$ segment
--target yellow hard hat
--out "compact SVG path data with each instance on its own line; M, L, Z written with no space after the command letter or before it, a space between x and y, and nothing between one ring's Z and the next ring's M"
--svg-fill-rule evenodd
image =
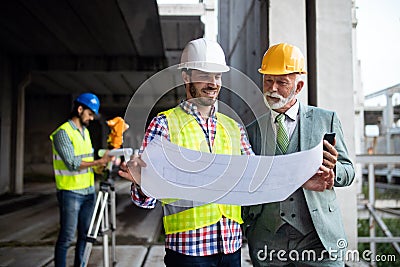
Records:
M305 60L303 55L299 48L295 46L285 43L281 43L276 45L271 46L266 52L263 57L261 68L257 70L262 74L281 75L293 73L298 73L303 74L307 73L305 69Z

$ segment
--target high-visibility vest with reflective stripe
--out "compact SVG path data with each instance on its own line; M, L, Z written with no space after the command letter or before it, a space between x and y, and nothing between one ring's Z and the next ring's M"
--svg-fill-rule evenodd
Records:
M170 200L163 200L164 217L163 217L165 232L167 234L197 229L217 223L223 216L231 219L239 223L243 223L241 216L241 206L216 204L203 204L185 200ZM206 138L202 129L193 116L183 111L181 107L177 107L160 113L166 115L170 139L172 143L191 149L204 152L209 152L209 149ZM217 113L217 123L215 140L212 149L212 153L220 154L241 155L241 150L240 146L241 138L240 130L237 123L228 117L220 113Z
M70 171L67 167L62 159L56 150L53 143L52 150L53 148L53 166L55 174L56 185L57 189L62 190L75 190L87 188L94 185L94 174L92 168L86 168L81 170L75 171ZM65 130L71 141L74 148L74 155L82 158L83 161L87 161L89 162L94 160L93 153L93 149L89 133L89 131L85 128L84 132L85 140L80 132L72 127L68 121L62 125L50 135L51 142L53 140L53 136L60 130Z

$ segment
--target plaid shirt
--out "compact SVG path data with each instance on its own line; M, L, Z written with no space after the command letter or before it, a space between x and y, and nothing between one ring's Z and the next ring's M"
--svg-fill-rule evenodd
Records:
M242 234L240 224L223 216L217 223L197 229L166 235L165 242L165 247L180 253L193 256L205 256L220 253L228 254L236 251L242 246ZM183 101L179 106L187 113L193 115L203 130L211 152L216 133L217 119L215 115L215 107L212 108L209 119L205 120L198 111L196 106L187 101ZM154 118L149 125L146 131L140 152L142 152L149 143L158 135L163 137L169 140L168 123L165 115L161 115ZM156 203L156 199L149 197L144 197L139 194L136 188L132 185L131 190L131 196L134 203L143 208L151 209L155 207ZM254 155L242 125L238 124L241 135L241 154Z

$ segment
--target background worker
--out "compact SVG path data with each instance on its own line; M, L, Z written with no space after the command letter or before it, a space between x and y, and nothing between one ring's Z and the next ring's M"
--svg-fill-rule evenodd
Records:
M86 237L95 203L95 189L93 168L104 167L111 159L107 151L101 159L94 160L93 148L87 127L99 110L100 104L98 97L90 93L85 93L78 96L74 102L74 106L69 120L56 129L50 136L52 142L53 156L53 166L54 168L60 217L60 229L55 248L55 266L66 266L67 251L73 240L77 229L77 239L75 253L74 266L80 266L85 247Z
M310 149L318 144L326 132L336 132L336 143L334 147L324 140L323 165L318 172L300 188L282 202L243 207L244 230L248 240L250 255L254 266L344 266L343 260L335 260L345 249L346 238L334 187L342 187L351 185L355 175L352 163L349 159L340 122L335 112L301 104L296 97L301 91L304 85L302 75L306 73L304 57L299 48L289 44L282 43L270 47L264 56L259 71L263 76L263 91L266 102L273 111L247 127L250 141L256 154L264 154L261 147L266 145L260 142L260 131L257 125L273 125L276 129L276 154L288 154L304 150ZM319 259L313 258L301 258L305 251L314 251ZM285 252L286 261L279 259L277 253L280 249ZM290 251L294 255L300 255L298 260L289 258ZM322 254L323 250L329 251Z
M188 42L183 51L179 67L182 71L182 76L185 86L187 99L178 106L169 110L159 113L151 122L146 131L141 150L142 152L157 134L178 145L191 149L206 152L220 154L248 155L253 154L243 127L230 118L220 113L216 112L214 104L220 91L222 81L221 74L230 70L226 64L224 52L218 43L202 38ZM193 207L191 201L178 200L183 205L179 206L175 203L163 203L166 253L164 260L166 266L241 266L241 256L242 234L240 226L241 221L241 207L230 205L209 204ZM132 192L132 198L135 204L144 208L154 208L157 199L144 196L139 188L140 180L140 171L133 166L146 166L137 157L128 171L125 165L119 173L120 176L133 181Z

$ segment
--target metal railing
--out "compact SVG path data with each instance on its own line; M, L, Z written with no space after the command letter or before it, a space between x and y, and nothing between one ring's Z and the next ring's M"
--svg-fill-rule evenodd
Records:
M400 255L400 237L394 237L393 235L379 215L376 210L375 205L376 200L375 197L375 190L376 186L375 181L375 164L395 164L400 162L400 155L366 155L356 155L356 163L367 164L368 166L368 202L364 205L369 212L369 237L358 237L358 243L370 243L371 259L375 259L377 255L376 252L376 243L391 243L396 252ZM385 235L385 237L376 237L376 224L379 226ZM370 262L371 266L376 266L376 262ZM380 211L386 212L386 209L380 209Z

